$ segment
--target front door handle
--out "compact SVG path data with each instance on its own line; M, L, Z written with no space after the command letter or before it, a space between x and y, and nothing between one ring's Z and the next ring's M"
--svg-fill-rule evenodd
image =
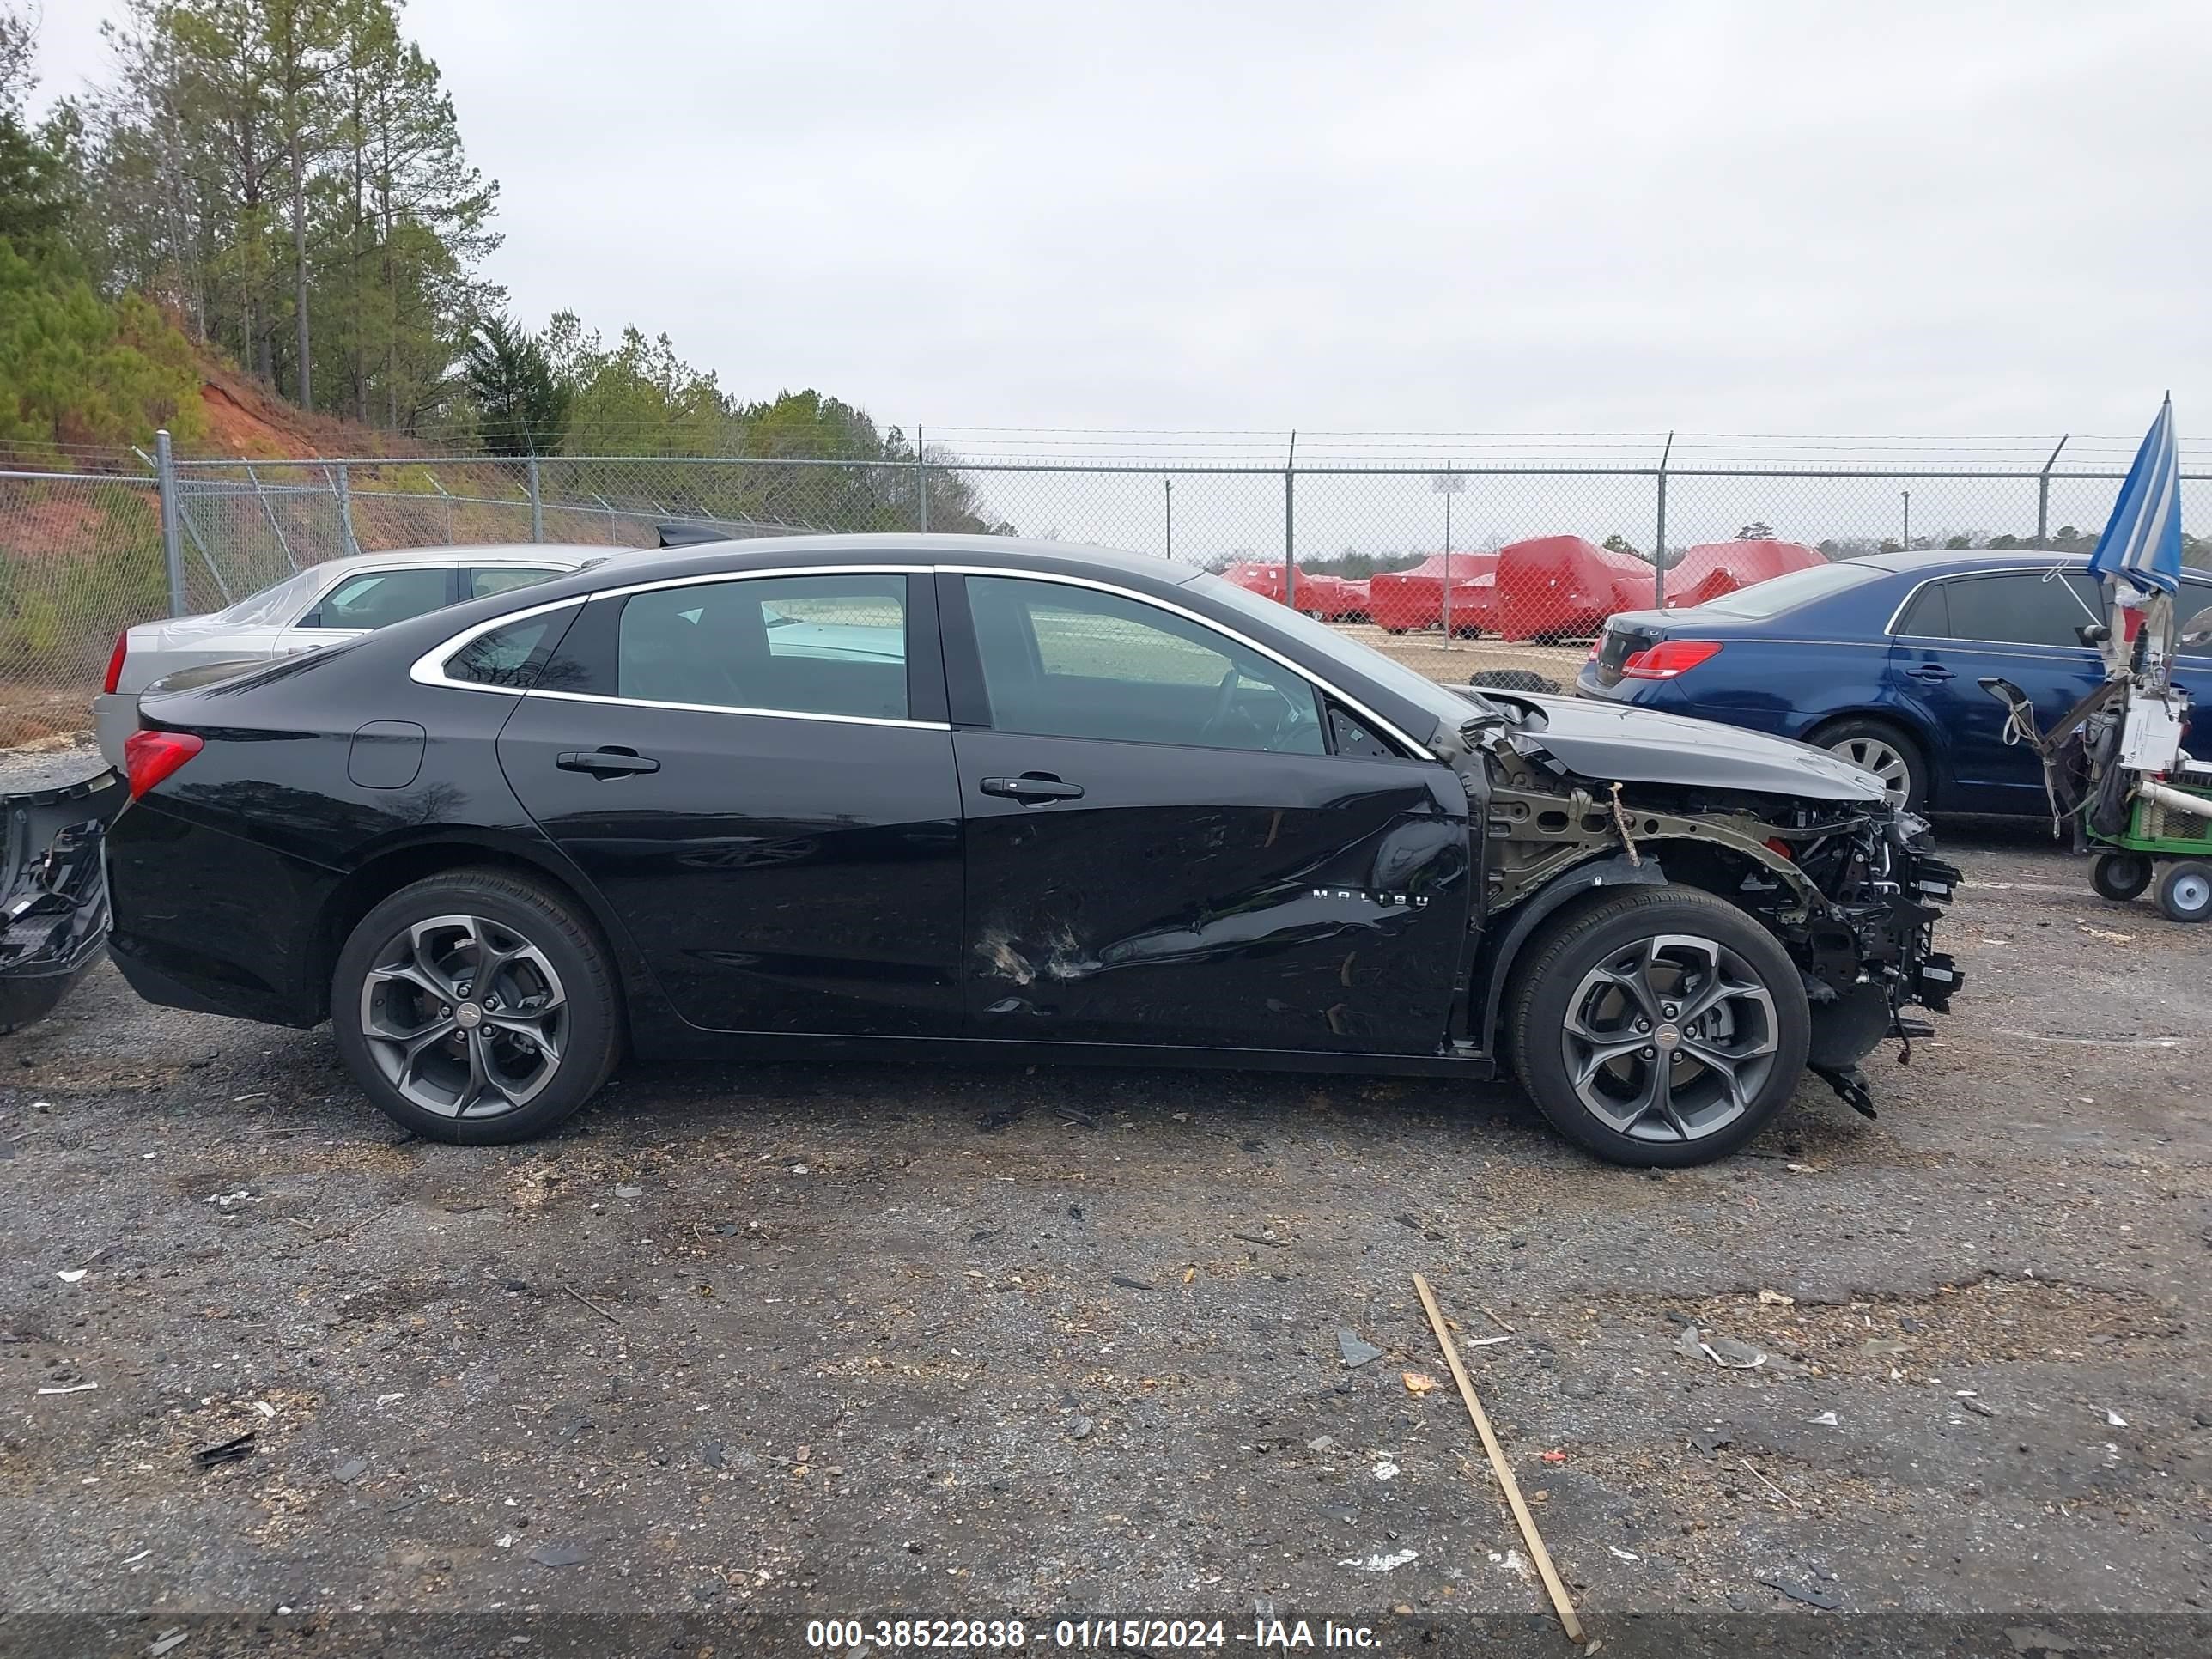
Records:
M1938 664L1925 664L1905 672L1912 677L1928 683L1941 683L1954 678L1954 672Z
M617 747L605 747L592 751L568 751L559 754L556 765L560 769L606 778L657 772L660 763L657 759L639 755L635 750Z
M1029 774L1016 777L988 777L981 780L979 787L983 793L1016 799L1026 805L1040 805L1052 801L1081 799L1085 789L1047 774Z

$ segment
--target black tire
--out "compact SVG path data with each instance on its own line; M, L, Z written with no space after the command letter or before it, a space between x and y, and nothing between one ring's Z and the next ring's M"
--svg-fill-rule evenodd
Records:
M2100 854L2094 864L2091 877L2093 888L2101 896L2118 902L2136 899L2148 886L2154 872L2151 859L2141 854L2113 852Z
M1543 1115L1560 1133L1604 1160L1638 1167L1683 1167L1724 1157L1755 1136L1794 1092L1806 1065L1811 1021L1802 977L1778 941L1743 912L1711 894L1686 887L1640 887L1569 905L1526 945L1508 994L1505 1033L1521 1081ZM1629 1048L1591 1072L1579 1088L1569 1059L1587 1062L1600 1048L1569 1032L1571 1014L1580 1030L1610 1032L1620 1019L1614 1046L1636 1044L1637 1000L1605 974L1634 953L1650 960L1643 975L1647 999L1659 1014L1650 1047ZM1700 991L1716 983L1742 987L1713 1009L1728 1024L1714 1054L1734 1049L1735 1085L1698 1056L1708 1039L1686 1020L1668 1040L1669 980L1695 1004ZM1672 943L1651 953L1651 942L1669 938L1712 946L1711 952ZM1636 1101L1662 1098L1665 1105L1638 1117ZM1655 1064L1666 1066L1667 1089L1651 1091ZM1583 1087L1608 1105L1605 1114L1583 1097ZM1656 1060L1662 1042L1680 1059Z
M503 870L473 868L445 872L410 884L374 906L356 926L339 953L331 985L332 1024L339 1053L351 1075L379 1109L424 1139L471 1146L520 1140L544 1133L576 1111L604 1084L620 1056L623 1022L612 956L590 920L568 896ZM493 987L479 988L471 978L487 953L494 953ZM427 1045L414 1039L437 1024L447 1034ZM434 983L455 994L449 1003L427 988Z
M1919 744L1900 727L1882 720L1855 717L1833 721L1811 733L1805 741L1883 776L1885 783L1892 786L1892 799L1905 810L1915 812L1925 811L1929 796L1929 770L1924 754ZM1888 768L1883 758L1886 752L1901 767L1902 794L1894 787L1899 775Z
M1401 635L1408 632L1408 629L1404 626L1385 625L1385 632L1393 635Z
M2172 921L2181 923L2200 923L2212 918L2212 865L2191 860L2171 865L2158 884L2157 901L2160 912Z

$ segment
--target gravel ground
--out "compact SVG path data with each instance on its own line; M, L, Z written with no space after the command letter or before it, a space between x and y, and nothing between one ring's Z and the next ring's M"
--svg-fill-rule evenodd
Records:
M106 763L88 734L70 737L50 738L33 744L0 750L0 793L28 791L70 783L97 773Z
M1995 1650L2102 1650L2075 1621L2099 1613L2185 1615L2159 1630L2194 1641L2208 1584L2212 1389L2204 1380L2212 933L2101 901L2032 826L1949 826L1971 883L1945 929L1970 991L1908 1066L1877 1064L1878 1123L1813 1086L1748 1154L1665 1177L1600 1167L1553 1139L1508 1087L1260 1075L864 1066L634 1066L557 1139L475 1151L411 1141L362 1103L324 1033L283 1032L143 1006L104 967L50 1021L0 1043L0 1540L17 1650L143 1652L173 1628L218 1649L189 1614L647 1613L718 1619L891 1612L1395 1615L1402 1632L1498 1613L1533 1642L1558 1638L1409 1284L1424 1271L1459 1324L1467 1364L1590 1632L1636 1652L1642 1614L1744 1613L1782 1645L1857 1612L1990 1613ZM1727 1370L1685 1340L1691 1324L1724 1356L1748 1344L1767 1364ZM192 1453L252 1432L250 1452L204 1469ZM19 1615L106 1611L108 1622L32 1627ZM1340 1331L1382 1352L1347 1365Z

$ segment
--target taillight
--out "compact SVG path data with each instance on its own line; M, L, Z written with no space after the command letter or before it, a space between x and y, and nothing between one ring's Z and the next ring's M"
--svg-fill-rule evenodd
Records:
M204 747L201 738L188 733L143 729L130 735L124 743L125 767L131 799L136 800L173 774Z
M118 690L127 653L128 634L126 630L118 635L105 675L102 691L106 694L114 694Z
M1668 640L1658 642L1629 656L1620 667L1622 677L1651 680L1671 679L1716 656L1722 649L1720 642Z

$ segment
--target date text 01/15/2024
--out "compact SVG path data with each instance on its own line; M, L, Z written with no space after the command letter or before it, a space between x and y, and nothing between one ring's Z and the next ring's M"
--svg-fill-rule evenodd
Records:
M1231 1643L1262 1649L1369 1650L1377 1644L1372 1627L1324 1619L1317 1627L1306 1620L1255 1619L1250 1629L1231 1630L1223 1620L1062 1619L1048 1625L1042 1621L909 1618L893 1620L834 1620L810 1621L805 1630L808 1647L842 1651L854 1650L1018 1650L1031 1644L1078 1651L1221 1648Z

